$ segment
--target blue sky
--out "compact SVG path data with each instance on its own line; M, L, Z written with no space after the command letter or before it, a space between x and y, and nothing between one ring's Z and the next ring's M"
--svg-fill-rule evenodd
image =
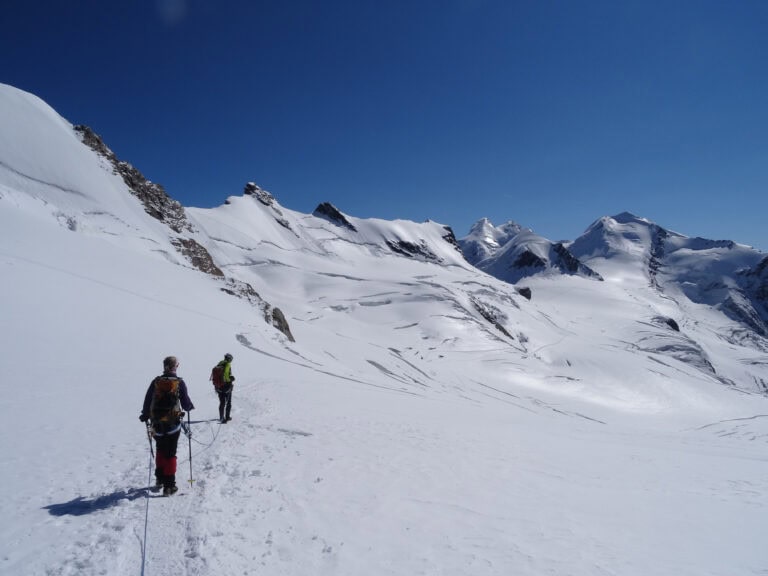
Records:
M216 206L252 180L272 192L284 207L307 213L326 200L352 216L439 221L463 237L475 221L486 216L497 225L511 219L551 239L575 239L595 218L629 211L688 236L737 240L768 252L768 2L759 1L401 0L165 0L124 2L4 0L0 52L0 81L37 94L71 122L90 125L122 159L127 160L187 206Z

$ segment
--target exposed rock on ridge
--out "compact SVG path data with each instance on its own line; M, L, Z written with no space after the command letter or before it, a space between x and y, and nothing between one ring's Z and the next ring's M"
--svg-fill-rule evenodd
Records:
M140 171L127 162L120 161L114 153L92 129L83 125L78 125L74 128L81 138L83 143L110 162L114 169L115 173L121 176L133 195L139 198L148 214L167 225L176 233L193 232L193 228L187 219L183 206L167 194L162 186L146 179Z
M505 321L506 317L495 307L483 302L478 299L473 297L471 300L473 306L481 316L505 336L514 341L514 338L501 323L501 321Z
M166 224L175 234L196 232L188 220L183 206L167 194L162 186L147 180L140 171L127 162L119 160L115 154L90 127L78 124L74 129L80 136L83 143L110 162L116 174L120 175L131 193L140 200L147 214ZM215 264L208 251L194 239L177 237L170 240L179 253L187 259L192 266L208 274L216 276L223 276L222 272Z
M277 203L273 195L267 191L261 188L253 182L247 182L243 192L245 196L249 196L254 198L262 204L272 210L276 222L285 228L289 230L298 236L280 210L277 206Z
M208 251L193 239L185 238L172 238L171 242L182 255L197 269L214 276L223 277L224 275L220 268L216 265Z
M167 225L175 234L194 233L194 228L188 220L183 206L167 194L162 186L146 179L141 172L127 162L120 161L114 153L92 129L83 125L79 125L74 127L84 144L109 161L115 173L120 175L132 194L140 200L148 214ZM225 280L226 285L222 290L227 293L247 300L253 305L262 309L265 320L286 335L290 341L294 340L287 322L282 312L264 301L250 284L227 278L207 250L194 239L187 237L176 236L170 238L170 242L183 257L195 268L209 275ZM254 196L265 205L273 207L274 199L270 194L252 183L247 183L245 193ZM285 221L284 226L289 227Z
M417 258L434 262L439 262L442 260L432 252L424 241L418 244L403 240L393 241L387 239L386 244L395 253L411 258Z
M462 253L461 247L455 236L453 229L449 226L445 225L444 228L446 230L446 234L442 238L456 249L457 252Z
M317 207L313 213L314 216L323 218L334 224L348 229L354 232L357 232L356 227L348 221L346 217L334 206L331 203L325 202L317 206Z
M602 281L603 279L599 274L583 263L577 258L561 243L557 243L552 246L553 252L559 257L552 263L564 273L573 275L577 274L589 278L593 278Z
M253 197L266 206L273 207L275 203L275 199L273 195L267 191L261 188L253 182L247 182L243 190L244 195Z

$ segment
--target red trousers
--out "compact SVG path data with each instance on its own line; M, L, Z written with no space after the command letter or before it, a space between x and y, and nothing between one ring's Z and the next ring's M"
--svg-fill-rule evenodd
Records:
M177 459L176 454L180 431L167 435L156 437L156 467L155 474L159 479L163 480L166 485L175 483L175 477L177 466Z

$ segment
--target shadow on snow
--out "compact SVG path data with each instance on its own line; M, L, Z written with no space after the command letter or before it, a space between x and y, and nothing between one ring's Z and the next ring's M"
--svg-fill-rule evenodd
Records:
M80 516L108 509L117 505L123 500L132 501L140 498L160 496L157 494L152 494L152 489L148 487L125 489L93 498L82 497L78 497L68 502L48 505L43 507L53 516Z

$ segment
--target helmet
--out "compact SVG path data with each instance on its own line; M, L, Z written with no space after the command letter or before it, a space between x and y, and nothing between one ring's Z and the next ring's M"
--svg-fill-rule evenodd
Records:
M231 354L227 353L226 355L225 353L224 359L229 362L230 362L233 360L233 356Z

